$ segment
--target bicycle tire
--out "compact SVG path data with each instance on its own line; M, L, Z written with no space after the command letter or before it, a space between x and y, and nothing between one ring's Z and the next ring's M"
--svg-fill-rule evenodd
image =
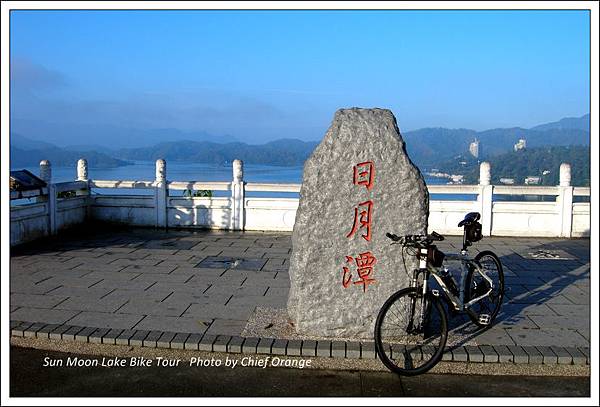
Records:
M374 336L376 351L380 359L389 370L400 375L411 376L425 373L436 365L442 357L447 339L448 329L446 311L438 297L428 294L425 298L425 309L428 309L426 318L430 331L438 331L439 338L435 339L429 344L425 339L428 333L423 332L423 344L413 342L419 338L421 334L414 335L406 334L407 339L394 336L388 338L387 327L390 317L398 317L397 310L405 309L410 304L423 299L423 295L415 288L404 288L390 296L383 305L376 319ZM406 331L405 320L396 325L396 331ZM404 300L408 300L408 304L400 304ZM404 311L404 315L409 313Z
M474 260L479 266L485 268L485 264L482 264L482 260L488 264L493 263L497 276L487 276L497 279L498 286L498 290L494 290L491 298L495 298L494 302L490 301L495 305L491 310L486 301L491 297L487 297L474 304L471 308L475 314L468 313L473 323L480 327L488 327L495 319L501 308L504 296L504 277L502 265L497 255L490 251L483 251L478 253ZM474 270L470 269L467 275L465 291L465 298L467 302L476 297L478 293L472 292L477 288L477 283L474 278L475 275ZM490 318L489 324L484 324L479 321L479 315L488 310ZM482 279L481 281L486 282Z

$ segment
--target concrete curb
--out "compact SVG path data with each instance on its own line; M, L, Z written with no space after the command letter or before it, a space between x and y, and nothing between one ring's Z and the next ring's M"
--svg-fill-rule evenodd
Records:
M91 343L114 344L155 348L187 349L214 352L279 355L284 356L329 357L339 359L377 359L373 342L295 340L245 337L225 335L196 334L138 330L126 330L51 324L17 321L10 321L11 336L50 339ZM446 361L495 364L499 363L512 364L579 365L590 365L590 347L530 346L506 346L484 345L476 346L468 345L446 349L442 360Z

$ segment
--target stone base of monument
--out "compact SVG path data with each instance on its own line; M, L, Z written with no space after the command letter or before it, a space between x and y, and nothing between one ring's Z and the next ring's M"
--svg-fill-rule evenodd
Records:
M286 309L281 308L263 307L257 307L250 317L246 326L240 335L244 337L273 338L279 339L298 340L333 340L353 341L357 338L338 336L327 336L311 335L298 332ZM448 348L459 345L478 345L477 341L473 339L478 332L478 327L470 323L467 316L457 316L451 320L447 344ZM372 341L373 337L361 339L367 341Z

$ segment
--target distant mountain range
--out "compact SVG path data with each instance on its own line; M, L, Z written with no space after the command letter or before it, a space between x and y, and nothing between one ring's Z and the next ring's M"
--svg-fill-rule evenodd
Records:
M149 147L129 148L116 150L90 145L73 146L61 149L54 145L11 133L11 166L24 166L37 165L41 159L48 159L56 165L73 165L78 158L85 156L92 167L106 167L126 165L132 160L146 161L161 158L172 161L220 164L238 159L250 164L262 164L288 166L302 165L319 142L306 142L294 139L282 139L259 145L254 145L238 142L217 143L204 140L207 134L201 133L202 137L190 137L180 141L161 142ZM543 124L530 129L517 128L504 128L479 131L464 129L426 128L402 133L409 155L420 168L428 168L450 160L468 151L469 144L476 138L480 143L480 160L512 151L514 144L521 138L527 139L527 147L586 145L590 144L589 121L589 113L579 118L567 118L551 123ZM163 132L172 130L156 130L157 137ZM91 140L98 139L98 137L85 138ZM190 133L179 133L183 135L190 136Z
M107 124L88 124L58 123L36 120L28 120L16 118L11 120L11 133L19 134L32 139L52 140L58 146L76 146L82 144L87 146L99 144L113 148L145 147L164 142L184 140L207 141L215 141L225 143L238 141L231 135L216 135L203 131L185 131L175 128L163 128L147 129L131 128Z
M60 148L52 144L46 142L34 140L17 134L11 133L10 146L10 164L11 168L19 168L24 167L37 166L41 160L49 160L53 165L60 166L73 166L80 158L84 157L88 160L88 165L93 168L111 168L130 164L129 162L113 157L105 153L92 150L73 151Z
M318 143L314 142L306 142L294 139L281 139L261 145L251 145L239 142L222 144L207 142L186 141L161 143L151 147L131 149L123 149L114 153L117 157L128 160L154 160L161 158L174 161L219 164L232 161L236 159L240 159L249 164L262 164L284 166L292 166L303 165L304 161L308 158Z
M591 115L587 114L583 116L578 118L564 118L558 121L540 125L533 127L532 130L543 131L551 129L576 129L583 130L589 132L590 130L590 116Z

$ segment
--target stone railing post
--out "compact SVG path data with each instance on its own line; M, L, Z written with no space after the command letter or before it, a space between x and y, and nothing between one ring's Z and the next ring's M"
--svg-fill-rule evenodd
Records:
M86 158L80 158L77 163L77 177L76 181L86 182L85 190L76 190L76 196L82 196L87 197L85 203L86 215L86 219L89 219L91 216L91 199L90 186L88 174L88 164Z
M479 184L480 190L478 198L478 202L482 219L481 218L482 228L482 234L485 236L491 236L493 221L493 185L491 185L491 166L489 162L482 162L480 165L480 175Z
M233 160L233 180L231 185L232 203L229 230L244 230L245 220L245 210L244 206L245 188L243 177L243 163L240 159Z
M39 165L40 165L40 169L39 173L42 180L48 184L52 183L51 182L52 176L51 162L47 160L42 160Z
M562 163L560 167L559 179L558 194L556 202L557 206L557 211L559 215L559 221L557 222L559 229L557 234L561 237L571 237L572 235L573 198L573 186L571 186L571 166L567 163Z
M154 186L155 188L155 207L156 217L155 226L158 228L167 228L167 204L168 192L166 174L166 162L163 158L156 161L156 170Z
M89 191L88 165L87 160L83 158L82 158L78 160L77 165L77 181L82 181L88 183L88 184L85 191L76 191L76 195L80 196L81 195L88 195Z
M46 203L47 201L48 230L50 235L55 235L57 231L56 212L57 200L57 196L55 187L52 181L52 172L51 165L50 161L46 160L42 160L40 163L40 177L47 185L47 189L48 193Z
M82 158L78 160L77 165L77 181L87 181L88 179L88 164L86 159Z

